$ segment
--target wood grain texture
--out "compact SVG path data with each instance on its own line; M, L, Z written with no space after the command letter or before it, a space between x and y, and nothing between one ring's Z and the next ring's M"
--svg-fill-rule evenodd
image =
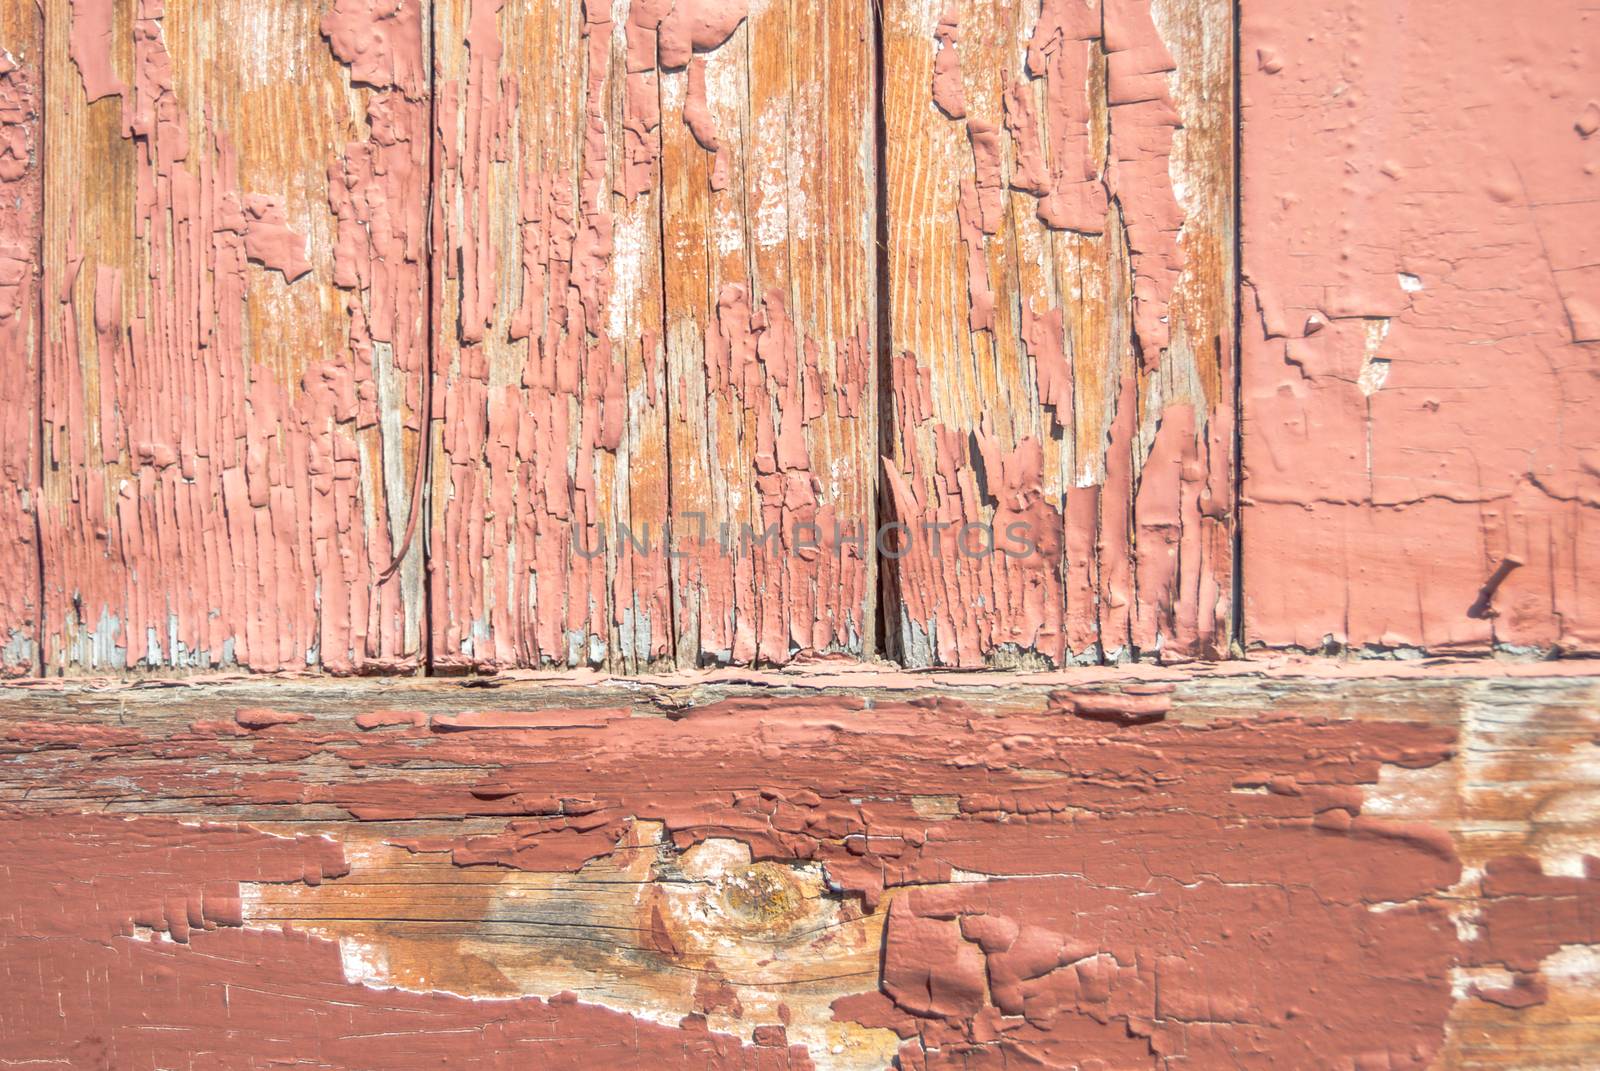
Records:
M415 665L421 645L421 540L413 539L396 576L378 582L402 548L412 515L427 353L425 193L427 189L425 19L415 0L378 12L353 0L159 2L155 0L51 0L47 2L45 478L46 668L60 674L239 666L255 669L402 670Z
M1232 11L1222 2L1068 1L995 5L909 0L885 5L885 103L891 318L886 518L907 526L887 580L895 651L913 666L968 666L1214 656L1226 652L1231 636L1232 268Z
M629 162L656 142L632 112L640 103L656 104L648 73L632 71L627 43L636 20L629 6L566 2L533 7L482 0L450 0L435 5L439 153L435 272L443 409L435 476L433 553L435 665L449 669L557 665L635 670L671 656L671 625L664 538L667 508L659 195L650 165Z
M1600 430L1592 415L1600 396L1600 234L1593 209L1600 192L1596 152L1600 113L1588 67L1600 48L1600 12L1555 0L1522 6L1514 25L1502 25L1493 7L1432 2L1398 6L1357 0L1325 8L1247 2L1242 5L1242 187L1245 608L1251 644L1344 652L1528 650L1578 652L1600 649Z
M677 664L776 664L823 655L870 656L874 648L876 577L870 534L875 513L877 275L874 248L874 55L870 6L848 0L758 0L732 32L698 52L661 50L661 124L668 409L675 541L686 553L673 561Z
M0 9L0 578L0 676L27 676L39 673L40 588L37 513L40 491L39 451L40 251L43 218L41 152L44 35L42 12L33 4L19 3Z
M631 672L660 661L781 663L801 654L868 651L874 593L868 547L795 547L796 526L831 532L871 524L873 302L870 24L861 6L774 2L753 7L684 3L559 4L534 12L483 0L436 5L440 153L438 295L444 402L440 463L435 466L435 663L443 667L598 666Z
M1149 1068L1588 1068L1600 1039L1600 843L1592 753L1600 701L1594 664L1493 665L1340 669L1306 664L1209 672L1080 670L1034 678L963 675L934 679L852 670L719 684L674 677L601 688L557 678L485 691L440 682L208 685L155 689L0 689L0 895L0 1058L148 1070L214 1052L217 1066L455 1067L849 1069Z

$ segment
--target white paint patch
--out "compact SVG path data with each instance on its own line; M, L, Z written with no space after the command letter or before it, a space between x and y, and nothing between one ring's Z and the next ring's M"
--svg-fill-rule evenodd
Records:
M389 973L387 952L373 944L350 937L342 937L338 940L342 970L347 983L364 985L375 988L386 988L382 983Z
M302 10L293 5L267 4L235 5L234 14L239 21L214 35L210 49L212 62L229 70L243 80L243 88L251 89L304 81L306 66L305 34L299 24L302 20Z
M813 163L806 153L811 140L807 137L790 137L786 160L787 174L785 178L790 230L798 241L807 241L813 237L815 222L813 208L807 192L809 184L805 179ZM793 111L785 126L786 136L792 131L806 132L818 129L822 125L813 100L807 98L792 102Z
M1399 273L1397 278L1402 290L1411 293L1419 292L1424 289L1421 279L1417 276L1406 273Z
M714 236L719 255L727 256L742 249L744 245L742 219L737 207L729 203L724 199L720 199L714 208Z
M1377 356L1390 330L1390 320L1386 318L1366 320L1366 338L1363 362L1357 381L1358 387L1365 396L1370 397L1383 387L1389 375L1390 365L1389 359Z
M757 246L766 250L782 244L788 236L789 222L788 183L784 168L786 158L783 149L787 126L786 117L778 106L765 109L758 120L756 138L762 162L756 177L754 196L754 239Z
M658 81L662 113L681 111L686 95L687 84L685 71L661 72Z
M1579 944L1562 946L1558 951L1544 958L1540 966L1540 973L1549 985L1571 988L1592 989L1600 988L1600 945Z
M628 338L630 316L637 303L641 285L646 225L638 212L629 212L620 219L613 235L614 248L612 261L613 281L608 310L608 331L614 344L621 344Z
M1453 763L1446 762L1417 769L1388 765L1381 766L1378 782L1363 793L1362 814L1411 820L1446 818L1454 808L1457 793L1456 786L1457 771Z
M708 108L717 124L719 137L725 147L738 142L741 134L738 119L746 99L746 87L740 60L743 52L741 48L721 47L706 54L706 95Z
M1512 987L1516 978L1503 967L1462 967L1458 966L1451 969L1451 988L1453 999L1460 1001L1468 998L1474 986L1483 989L1504 989Z

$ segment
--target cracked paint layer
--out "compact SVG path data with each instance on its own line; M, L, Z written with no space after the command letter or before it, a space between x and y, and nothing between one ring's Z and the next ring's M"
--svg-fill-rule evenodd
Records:
M1600 270L1595 265L1596 152L1590 67L1600 43L1600 16L1577 5L1539 2L1508 24L1492 8L1435 3L1397 7L1360 1L1324 8L1246 3L1241 8L1244 494L1243 544L1247 636L1254 645L1361 651L1593 650L1600 641L1600 443L1593 418Z
M37 514L40 492L38 408L40 329L40 241L43 211L41 161L43 21L37 8L24 4L9 6L0 17L0 399L0 574L7 578L0 586L0 676L26 676L38 673L40 618L38 574L41 550L37 537Z
M410 484L426 397L424 293L427 87L419 4L289 3L263 10L242 0L202 5L54 0L45 10L52 41L67 40L73 63L53 65L46 122L51 158L47 220L45 423L46 667L52 673L91 674L236 666L263 671L409 669L420 651L420 541L407 538L421 505Z
M877 169L873 143L875 80L871 7L836 7L814 0L750 4L705 3L692 7L721 40L697 53L669 50L663 21L659 72L668 453L672 459L672 521L677 554L671 563L675 662L682 667L728 664L780 665L823 657L860 657L874 654L877 590L872 534L875 512L877 262L873 226ZM714 130L715 152L704 140Z
M436 319L440 322L444 412L436 470L435 663L454 670L587 665L631 672L672 663L785 663L799 656L867 651L874 594L867 546L797 548L794 529L870 526L872 490L858 470L873 437L870 249L865 219L871 179L855 143L831 132L824 152L789 131L822 121L858 140L870 136L868 40L813 6L680 1L567 5L539 14L484 1L437 4L439 82ZM800 83L788 71L814 53L826 77ZM827 199L843 198L858 229L835 225ZM715 279L705 273L710 246L719 250Z
M600 3L559 5L545 13L478 0L437 4L439 97L437 175L435 319L439 324L443 406L435 480L435 664L484 670L524 666L596 666L638 671L670 656L670 611L664 543L667 479L661 359L659 204L636 168L612 168L622 129L617 113L639 104L637 92L618 104L621 27Z
M1062 687L859 684L846 690L663 685L605 689L508 685L493 692L442 686L196 687L182 693L6 691L0 740L6 897L0 1053L21 1060L91 1037L131 1067L153 1067L226 1034L241 1065L273 1056L416 1067L451 1052L489 1066L548 1052L554 1066L816 1067L1349 1067L1584 1066L1600 978L1583 950L1599 942L1600 838L1593 816L1597 692L1593 676L1480 678L1448 671L1397 676L1072 677Z
M891 322L884 471L885 520L905 527L885 566L886 617L894 653L910 666L1036 666L1146 658L1173 661L1224 654L1231 640L1232 383L1231 206L1231 12L1223 3L1063 0L997 6L906 2L885 13L886 129ZM988 530L1014 554L964 545Z

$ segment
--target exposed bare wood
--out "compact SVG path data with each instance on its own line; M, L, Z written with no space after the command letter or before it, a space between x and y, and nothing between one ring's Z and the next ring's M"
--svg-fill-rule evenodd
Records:
M1600 697L1592 663L1557 666L1278 666L1208 672L1078 670L1045 678L963 674L941 680L850 670L716 684L684 675L600 688L561 678L484 690L443 683L229 684L157 689L10 688L0 691L0 884L11 908L0 922L0 1055L39 1060L95 1037L119 1066L155 1066L223 1044L241 1061L278 1057L408 1068L454 1053L483 1063L541 1053L550 1067L822 1068L1069 1066L1587 1068L1600 1037L1599 831L1593 751Z
M830 0L758 0L730 36L704 51L663 56L661 81L667 345L674 539L687 553L673 562L678 664L784 664L795 658L872 653L876 592L871 530L874 521L876 426L873 65L872 12L867 4Z
M17 3L0 10L0 576L7 578L0 586L0 676L25 676L39 673L40 586L37 511L40 491L38 386L39 382L40 242L42 223L41 141L44 43L42 12L33 4Z
M995 5L908 0L884 6L893 413L886 475L893 518L909 527L890 581L899 654L911 665L970 666L1206 656L1226 651L1230 636L1232 387L1232 9L1224 3L1056 0Z
M421 648L421 539L404 542L417 508L415 479L427 348L425 196L427 185L425 14L416 0L377 13L351 1L47 0L45 484L46 668L58 674L244 665L254 670L411 668ZM404 548L397 575L378 582Z

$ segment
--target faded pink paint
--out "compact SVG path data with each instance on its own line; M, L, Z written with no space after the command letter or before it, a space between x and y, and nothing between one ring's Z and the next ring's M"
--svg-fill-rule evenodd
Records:
M90 102L123 94L127 89L113 69L113 28L115 0L72 0L68 51L80 74L86 98Z
M1593 57L1600 52L1600 14L1569 3L1539 0L1517 10L1430 0L1398 6L1373 0L1330 6L1245 3L1242 23L1244 583L1247 638L1255 645L1481 651L1493 644L1571 651L1600 650L1600 380L1595 375L1600 276L1595 210L1600 143L1595 139Z
M37 581L40 551L35 519L40 497L37 393L40 325L39 245L43 210L41 176L38 164L40 117L40 59L43 41L41 32L29 40L0 40L0 381L6 394L0 406L0 578L0 676L32 675L38 669L39 591ZM42 21L22 20L24 26L39 29Z
M657 523L648 552L615 538L615 513L602 485L606 455L617 456L629 429L625 340L611 338L607 322L613 287L613 190L631 200L648 188L657 114L647 123L627 119L641 106L641 84L653 86L654 68L628 72L624 139L635 159L613 176L609 170L612 23L595 3L585 6L580 40L588 55L581 92L581 145L575 174L545 170L531 150L511 160L511 137L521 105L513 72L506 71L497 0L473 0L464 39L469 58L464 86L449 80L438 85L440 119L435 230L438 248L435 323L460 325L453 367L442 367L444 498L433 573L436 655L439 665L480 667L610 664L626 613L650 622L629 635L629 657L648 662L671 651L665 551ZM501 314L490 172L511 161L518 177L521 278L517 308L509 316L508 340L528 342L519 380L494 386L484 339ZM643 40L656 32L637 8L629 18L630 40ZM449 281L459 285L459 307L446 306ZM648 361L660 342L645 340Z
M136 165L135 235L146 249L149 278L128 281L116 265L96 264L92 277L79 271L101 236L73 234L66 263L54 265L44 415L51 460L68 482L47 517L48 665L77 672L144 666L239 664L256 670L405 668L417 653L406 641L408 609L397 586L374 587L373 580L394 556L381 502L368 501L357 434L377 423L371 344L392 342L395 367L419 381L425 350L420 313L426 142L394 122L397 112L426 115L416 0L369 26L336 8L323 25L332 41L359 54L360 77L374 85L384 80L373 49L392 63L409 54L410 98L375 92L370 110L374 141L391 150L380 173L358 151L331 175L330 207L340 219L335 281L351 291L351 351L309 363L298 383L288 388L261 371L270 340L246 337L246 278L253 260L293 281L313 268L278 196L240 190L235 152L221 120L209 115L199 144L189 143L187 103L175 91L159 0L141 0L130 30L111 25L96 0L77 0L73 5L75 56L91 99L100 89L122 94L123 131ZM132 88L110 89L112 36L132 30ZM79 364L80 345L97 350L98 397L87 393ZM411 213L407 233L376 248L378 224L402 224ZM96 338L78 339L79 308L91 300Z
M952 5L941 17L935 32L937 47L931 91L934 104L952 121L967 118L959 52L959 9Z
M1202 514L1226 526L1232 497L1228 458L1232 416L1219 412L1198 420L1192 406L1170 411L1147 462L1137 444L1143 374L1155 370L1170 340L1169 305L1186 256L1178 238L1184 221L1169 172L1172 136L1180 121L1167 81L1176 66L1142 0L1044 0L1030 36L1022 69L1003 75L1003 127L971 113L963 99L957 11L947 11L937 24L932 99L945 119L963 121L974 170L961 178L956 214L965 257L969 330L995 331L997 295L989 276L989 252L1007 205L1002 159L1010 159L1009 188L1037 198L1037 216L1049 229L1104 234L1110 211L1123 221L1132 273L1132 336L1140 367L1124 368L1106 448L1104 484L1070 488L1055 499L1043 492L1042 445L1030 437L1002 458L989 428L955 429L933 422L928 382L915 354L900 354L891 377L904 470L884 459L892 518L911 526L917 536L893 569L901 605L899 629L936 666L978 666L1008 651L1034 653L1057 665L1085 657L1125 657L1131 652L1179 659L1215 654L1226 641L1226 598L1209 556L1217 550L1202 532ZM1038 311L1022 302L1023 348L1034 361L1039 397L1058 431L1073 426L1074 386L1061 306ZM988 497L1000 503L992 520L998 539L1012 521L1026 521L1053 560L978 559L936 550L922 523L960 527L985 522ZM1102 171L1091 143L1091 59L1098 53L1107 65L1108 157ZM914 437L917 427L931 428L937 444L934 471L925 471ZM1044 79L1043 135L1028 81Z

